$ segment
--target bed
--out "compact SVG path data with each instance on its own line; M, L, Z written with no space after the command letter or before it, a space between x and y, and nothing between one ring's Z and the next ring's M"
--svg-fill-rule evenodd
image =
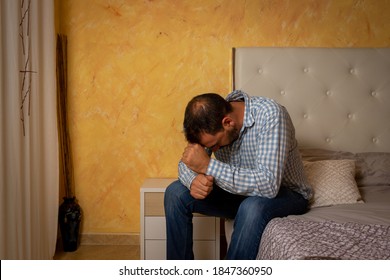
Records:
M271 220L263 234L257 257L259 259L390 259L390 48L279 48L252 47L248 48L234 48L233 53L233 89L240 89L251 95L259 95L272 98L287 108L293 120L306 174L314 189L314 197L310 205L310 209L305 215L284 217ZM228 241L233 230L233 221L225 221L225 230Z

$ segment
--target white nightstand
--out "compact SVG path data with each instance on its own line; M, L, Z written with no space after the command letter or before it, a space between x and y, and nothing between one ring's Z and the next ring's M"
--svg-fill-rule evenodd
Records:
M141 218L140 247L141 251L141 259L158 260L166 259L166 232L164 208L163 202L164 200L164 193L167 186L176 179L170 178L153 178L147 179L141 187L141 208L140 210ZM193 224L193 229L194 251L195 259L219 259L220 255L220 223L219 218L205 216L194 213Z

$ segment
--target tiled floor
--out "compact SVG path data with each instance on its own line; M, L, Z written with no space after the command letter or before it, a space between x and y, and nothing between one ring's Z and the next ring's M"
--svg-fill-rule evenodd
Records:
M81 245L76 251L72 252L63 252L62 248L58 248L54 257L54 260L139 260L140 256L140 250L139 246L133 245Z

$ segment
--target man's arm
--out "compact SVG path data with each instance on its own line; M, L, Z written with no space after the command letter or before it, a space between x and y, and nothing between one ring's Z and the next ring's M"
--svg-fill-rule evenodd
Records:
M189 190L192 182L198 174L189 168L181 161L180 161L178 165L178 177L181 183L187 187Z
M199 145L197 144L193 144L189 143L185 149L183 153L182 158L179 162L178 166L179 180L186 186L190 189L193 181L199 174L205 174L209 160L210 162L211 151L207 150ZM189 165L190 162L189 159L196 159L197 161L196 163L202 167L203 167L200 171L199 168L195 168ZM203 161L200 163L198 162L198 158Z
M191 196L197 199L203 199L207 197L213 189L214 179L212 176L207 175L203 174L199 174L193 171L181 161L179 163L179 179L183 185L187 186L190 191Z
M286 111L281 109L271 115L267 115L262 121L260 132L250 141L254 141L256 151L254 168L244 168L237 166L222 162L216 159L211 159L207 169L206 174L213 176L217 185L227 191L238 194L249 196L261 196L271 198L275 197L278 193L281 182L285 164L287 160L288 152L290 144L290 130L293 129Z

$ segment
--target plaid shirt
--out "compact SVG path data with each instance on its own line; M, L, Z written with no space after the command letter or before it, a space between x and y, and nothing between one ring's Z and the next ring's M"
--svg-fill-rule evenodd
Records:
M221 148L215 152L215 158L211 158L206 174L214 177L214 182L221 188L232 193L248 196L259 196L271 198L276 196L281 185L286 186L310 199L312 195L312 191L306 179L301 158L295 137L295 130L289 115L286 109L271 99L260 97L251 97L241 91L234 91L227 96L226 101L235 101L244 100L245 106L243 125L238 139L228 146ZM189 188L197 174L188 168L184 163L179 161L179 180Z

